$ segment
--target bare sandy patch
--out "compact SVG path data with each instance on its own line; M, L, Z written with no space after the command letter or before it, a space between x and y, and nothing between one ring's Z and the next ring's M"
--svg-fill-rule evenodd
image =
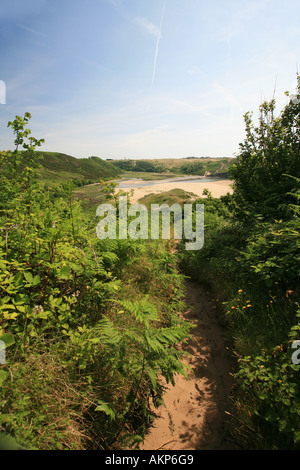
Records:
M232 356L227 346L223 328L217 313L217 308L203 288L191 281L187 281L186 292L186 301L187 309L183 317L195 325L192 334L192 339L186 344L181 347L191 355L183 361L190 367L187 379L179 374L175 378L175 386L169 385L164 395L165 407L161 405L158 410L154 410L156 418L140 448L142 450L216 450L234 449L234 444L226 431L225 421L226 413L229 406L232 386Z
M131 200L131 204L135 203L144 196L152 193L156 194L178 188L195 194L200 197L202 197L203 190L206 188L212 193L213 197L219 198L221 196L233 192L231 185L233 181L227 180L218 180L212 181L203 179L203 182L198 182L179 180L165 180L161 182L156 182L154 184L145 185L136 187L137 181L135 180L130 180L126 181L126 188L121 188L128 193L132 189L134 190L134 194Z

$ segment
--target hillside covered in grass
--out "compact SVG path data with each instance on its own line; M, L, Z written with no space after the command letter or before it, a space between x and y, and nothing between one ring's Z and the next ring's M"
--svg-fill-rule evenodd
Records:
M208 175L219 177L227 178L229 169L235 161L235 158L200 158L193 157L189 158L178 158L142 160L127 159L125 160L112 160L111 163L124 171L141 172L141 171L157 173L166 173L176 175L197 175L201 176Z
M42 180L46 180L52 182L58 182L63 183L72 180L75 184L80 185L97 182L100 179L109 179L117 177L122 173L122 170L98 157L94 156L86 158L76 158L72 156L56 152L38 152L41 156L40 163L42 167L38 171L39 176Z

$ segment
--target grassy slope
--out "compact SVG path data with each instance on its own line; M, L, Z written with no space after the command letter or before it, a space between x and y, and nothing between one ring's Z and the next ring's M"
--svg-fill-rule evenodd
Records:
M172 159L152 160L149 161L154 164L158 163L168 171L175 173L180 171L183 166L189 166L196 165L200 163L203 165L203 170L217 176L219 174L227 173L229 168L233 163L235 159L231 158L195 158L191 159L185 158L180 159Z
M157 194L152 193L145 196L141 198L138 202L147 206L154 204L163 204L165 203L169 205L175 204L179 204L190 203L194 200L198 198L198 196L191 192L188 192L181 189L176 188L169 191L167 191Z
M83 158L76 158L65 154L54 152L39 152L42 156L41 163L42 167L39 171L41 179L51 182L66 182L69 180L80 180L83 182L95 182L100 180L98 179L109 179L117 177L120 175L121 171L113 165L97 157Z
M179 174L188 174L187 171L183 172L181 168L184 166L189 166L202 164L204 172L207 171L216 176L223 174L225 177L228 170L235 160L235 158L173 158L175 159L169 158L165 159L154 159L142 160L149 163L155 166L160 168L167 173L171 173L175 176ZM132 162L136 162L133 159ZM191 174L194 174L191 170Z
M212 162L218 162L218 164L223 164L227 166L229 163L234 161L234 159L232 158L173 158L175 159L169 158L165 158L167 159L149 159L148 161L153 164L158 163L162 166L168 168L176 168L180 167L185 164L194 164L199 162L209 166Z

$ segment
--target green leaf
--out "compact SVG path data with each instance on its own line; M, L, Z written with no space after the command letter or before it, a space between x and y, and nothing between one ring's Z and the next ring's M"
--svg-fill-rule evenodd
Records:
M29 272L24 271L26 272L23 273L26 281L30 284L34 283L33 282L33 277L31 273Z
M3 384L3 383L7 377L8 374L9 373L3 370L0 370L0 388Z
M40 277L41 276L38 275L34 276L32 284L35 286L39 284L40 282Z
M14 337L13 335L8 333L5 333L0 336L0 341L3 341L5 343L5 347L7 348L15 343Z
M71 270L71 267L67 265L67 266L62 267L59 272L58 276L60 277L58 278L65 279L69 279Z
M37 275L33 277L31 273L32 272L26 271L22 274L24 274L24 277L28 284L26 285L29 286L35 286L39 284L40 282L40 277L41 276Z
M95 409L95 411L99 411L103 412L113 420L115 419L115 412L105 403L100 403Z
M21 272L19 272L15 277L15 282L14 282L16 287L21 287L23 283L23 277Z

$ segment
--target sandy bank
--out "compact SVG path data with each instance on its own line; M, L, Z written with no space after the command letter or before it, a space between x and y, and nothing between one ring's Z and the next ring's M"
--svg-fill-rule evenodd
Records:
M126 180L126 188L122 188L124 191L129 192L131 188L134 189L134 194L131 200L131 203L135 203L144 196L152 193L156 194L162 192L168 191L176 188L191 192L201 197L202 193L205 188L209 189L214 197L219 197L228 193L232 193L232 189L231 187L232 181L228 180L220 180L216 179L215 181L207 180L203 179L203 182L185 181L183 178L174 180L163 180L159 182L149 182L149 185L144 185L145 181L141 182L142 186L136 187L137 181L135 180ZM194 179L190 177L189 176L188 180ZM193 178L199 180L199 176L198 178Z

